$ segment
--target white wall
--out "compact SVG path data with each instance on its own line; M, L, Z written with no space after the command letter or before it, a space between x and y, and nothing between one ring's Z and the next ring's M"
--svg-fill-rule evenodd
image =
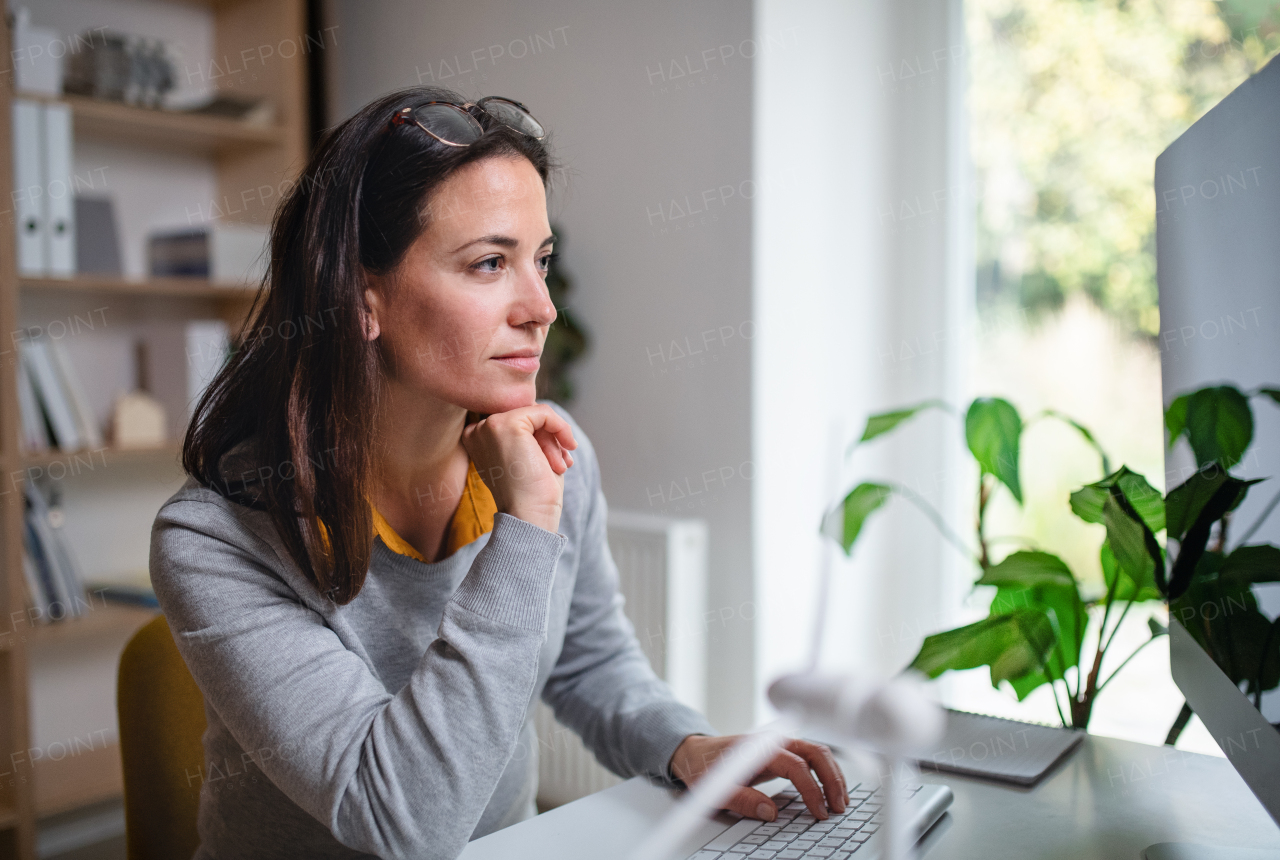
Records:
M552 203L552 222L564 233L562 264L574 283L571 306L590 330L594 347L577 372L578 397L571 409L597 447L611 506L653 513L706 518L710 526L709 718L724 731L752 724L754 593L750 512L753 460L751 437L751 348L755 317L751 300L752 89L752 7L739 0L599 4L580 0L545 0L515 4L338 0L332 4L338 46L331 120L343 118L380 93L421 82L449 86L470 97L498 93L523 101L552 132L555 154L566 164L568 184ZM794 41L778 52L799 53Z
M757 0L756 33L794 32L802 47L793 53L764 52L757 62L755 105L756 170L762 191L755 201L755 302L759 333L755 341L753 422L757 472L753 493L758 603L757 676L759 686L808 657L821 545L817 532L823 511L859 480L888 477L912 487L948 515L956 511L967 473L957 467L959 433L955 421L933 413L842 462L844 445L861 434L867 415L934 397L959 401L969 297L964 134L959 98L964 68L959 0L878 0L865 2ZM852 559L835 564L823 664L892 673L908 663L924 634L944 628L957 601L957 567L926 520L899 500L868 525Z

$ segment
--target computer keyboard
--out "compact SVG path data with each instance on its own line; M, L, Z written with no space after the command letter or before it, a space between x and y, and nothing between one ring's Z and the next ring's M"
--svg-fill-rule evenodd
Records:
M795 789L784 790L773 797L779 811L774 822L751 822L745 819L690 856L687 860L800 860L805 857L820 860L844 860L854 855L880 828L883 797L879 788L864 788L860 784L849 791L850 800L843 814L830 813L830 817L820 821L814 818ZM924 786L907 784L901 788L903 798L913 798Z

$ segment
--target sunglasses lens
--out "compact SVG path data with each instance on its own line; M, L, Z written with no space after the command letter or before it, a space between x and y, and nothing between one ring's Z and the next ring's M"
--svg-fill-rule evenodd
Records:
M540 140L545 134L543 127L526 111L518 105L505 99L493 97L481 100L479 106L487 113L504 124L524 134Z
M430 104L417 109L413 115L415 120L437 137L447 143L455 145L466 145L472 143L480 137L484 130L475 118L461 109L445 104Z

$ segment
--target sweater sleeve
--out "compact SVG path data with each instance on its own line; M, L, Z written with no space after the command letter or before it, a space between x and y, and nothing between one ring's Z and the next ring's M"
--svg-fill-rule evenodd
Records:
M445 608L438 634L401 692L391 696L363 659L351 651L273 567L283 564L274 548L224 504L187 498L163 507L152 531L151 576L179 650L207 700L243 750L258 751L256 764L283 793L323 824L343 845L378 856L455 857L465 846L513 752L536 682L554 572L566 539L504 514L496 516L492 537Z
M679 744L691 734L718 734L701 714L677 701L668 685L655 675L623 610L623 599L618 590L618 572L607 543L607 506L600 484L598 463L587 438L575 427L580 447L575 453L575 468L582 467L589 501L581 534L580 560L562 652L543 689L543 700L552 708L558 721L576 731L603 766L623 777L645 775L670 782L669 762Z

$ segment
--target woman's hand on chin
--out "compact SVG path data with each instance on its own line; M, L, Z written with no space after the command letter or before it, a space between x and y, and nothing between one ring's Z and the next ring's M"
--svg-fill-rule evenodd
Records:
M537 404L493 415L465 427L462 441L481 478L493 494L498 511L511 515L551 532L557 532L563 503L563 475L573 463L571 451L577 447L570 425L549 406Z

